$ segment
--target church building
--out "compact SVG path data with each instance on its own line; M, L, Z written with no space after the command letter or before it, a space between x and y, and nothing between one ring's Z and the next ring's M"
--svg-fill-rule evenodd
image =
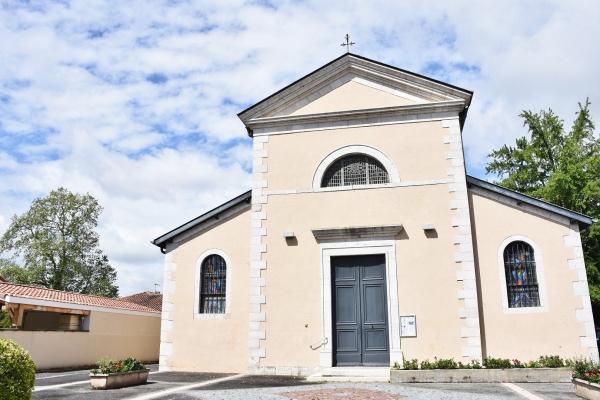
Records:
M466 175L462 134L473 92L350 53L334 60L238 114L253 142L252 189L153 240L165 255L160 357L161 370L309 375L336 366L388 366L411 359L453 358L464 363L490 356L528 361L542 355L599 358L580 235L593 221L589 217Z

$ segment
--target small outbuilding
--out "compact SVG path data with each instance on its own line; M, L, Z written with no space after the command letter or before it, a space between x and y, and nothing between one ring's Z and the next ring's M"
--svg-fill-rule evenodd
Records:
M0 282L0 307L8 312L12 318L13 328L0 330L0 336L13 340L18 343L30 353L38 369L63 368L94 365L99 358L118 359L132 357L149 362L158 361L161 311L122 299L80 294L28 285Z

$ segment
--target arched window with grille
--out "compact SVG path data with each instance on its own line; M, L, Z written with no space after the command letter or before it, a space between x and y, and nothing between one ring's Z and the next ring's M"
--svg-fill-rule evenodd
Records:
M225 313L226 307L226 294L227 266L224 258L219 255L213 254L207 257L203 260L201 268L200 287L200 300L199 309L201 314L221 314Z
M323 175L321 183L321 187L333 187L355 185L362 185L385 184L390 182L388 173L381 163L374 158L364 154L351 154L335 160L327 169Z
M540 307L540 301L537 275L535 257L533 248L528 244L522 241L515 241L508 244L504 250L504 265L506 280L508 304L508 308L533 307Z

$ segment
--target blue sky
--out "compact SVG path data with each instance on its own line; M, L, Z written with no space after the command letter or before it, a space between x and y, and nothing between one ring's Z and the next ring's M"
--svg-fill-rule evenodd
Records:
M45 1L2 1L0 17L0 233L7 229L11 216L24 212L35 198L61 186L75 192L90 192L105 207L98 226L102 248L118 271L118 282L122 296L154 288L154 283L162 283L163 256L149 241L248 189L251 140L235 114L344 53L345 33L351 35L353 53L475 91L464 132L468 173L485 179L486 154L526 133L518 116L521 111L552 108L570 128L579 102L590 96L592 115L600 122L600 24L600 1L526 1L480 2L466 1L300 1Z

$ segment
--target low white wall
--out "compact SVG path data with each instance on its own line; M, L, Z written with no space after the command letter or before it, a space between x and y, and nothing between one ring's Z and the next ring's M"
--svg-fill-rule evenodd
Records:
M90 332L64 331L36 331L0 330L0 337L11 339L27 350L32 357L37 370L74 367L94 365L99 358L121 359L129 357L134 357L146 362L157 361L159 357L160 335L160 313L155 317L96 312L91 314Z

